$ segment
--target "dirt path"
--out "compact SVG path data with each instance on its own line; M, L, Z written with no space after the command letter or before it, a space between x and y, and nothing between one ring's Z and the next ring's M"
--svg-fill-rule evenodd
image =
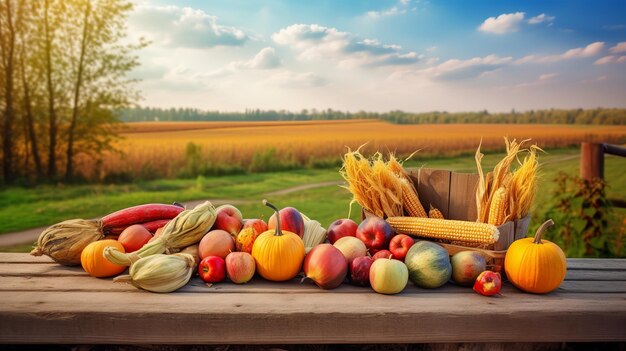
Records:
M37 239L39 235L46 227L40 227L12 233L0 234L0 248L34 243ZM284 195L301 191L323 187L342 184L342 181L331 181L329 182L323 182L300 185L276 191L265 193L262 195L267 197L274 196ZM249 200L225 199L208 199L213 204L217 206L225 204L239 205L252 203L255 201ZM201 200L195 200L182 202L186 207L191 208L207 200L205 199Z

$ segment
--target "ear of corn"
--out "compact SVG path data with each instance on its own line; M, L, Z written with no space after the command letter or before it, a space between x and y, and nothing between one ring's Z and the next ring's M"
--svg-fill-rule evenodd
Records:
M445 219L441 211L431 205L430 208L428 215L429 218L441 219Z
M503 224L507 220L506 215L508 204L507 193L508 195L507 189L503 187L499 187L495 192L492 200L490 206L488 220L488 224L492 224L497 226Z
M407 179L401 179L402 187L402 195L403 207L406 213L411 216L416 217L428 217L428 216L418 197L417 193L413 187Z
M182 253L171 255L157 254L139 259L130 267L128 275L119 276L114 279L115 282L123 282L130 283L136 287L153 292L166 293L174 291L185 285L190 279L195 269L195 258L190 254Z
M306 215L302 214L304 221L304 231L302 239L305 245L305 252L308 253L311 249L317 245L322 243L326 240L327 234L327 230L322 227L318 221L312 220L308 217Z
M497 227L491 224L454 220L427 218L405 217L391 217L386 219L395 232L426 238L453 241L459 241L473 243L493 244L499 239L499 231Z

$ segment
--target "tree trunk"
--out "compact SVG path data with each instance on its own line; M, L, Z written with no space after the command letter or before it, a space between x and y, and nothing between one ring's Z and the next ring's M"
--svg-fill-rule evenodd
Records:
M48 177L53 181L56 177L57 173L56 156L56 139L58 131L55 107L55 93L52 79L51 40L50 31L48 18L49 14L49 0L45 0L44 20L45 42L46 70L46 74L48 94L49 129Z
M27 134L28 138L30 141L31 150L35 164L37 180L41 179L43 175L41 160L37 143L37 137L35 129L30 93L30 87L25 72L25 67L26 63L24 59L24 52L22 53L21 74L24 97L24 107L26 120ZM25 50L24 46L22 50Z
M88 44L88 38L89 18L91 10L91 5L89 1L87 1L84 15L83 34L81 44L81 48L77 71L77 75L74 93L74 99L72 113L72 117L68 133L68 137L66 171L65 177L67 181L71 181L73 179L74 171L73 167L74 145L74 139L79 109L81 88L83 84L84 61L86 49Z
M13 73L14 67L15 31L13 24L13 18L11 6L11 0L5 0L7 29L8 31L5 36L3 44L3 62L5 78L5 109L3 114L2 127L2 139L3 161L2 159L4 181L7 183L14 183L15 177L13 166L13 124L14 116L13 101L14 77Z

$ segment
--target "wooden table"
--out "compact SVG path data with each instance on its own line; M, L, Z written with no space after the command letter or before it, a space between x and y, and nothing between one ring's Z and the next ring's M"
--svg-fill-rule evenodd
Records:
M626 260L604 259L569 259L566 280L557 291L547 295L524 294L506 283L500 297L489 298L477 295L469 288L462 288L449 284L437 290L420 289L411 284L403 293L392 296L376 294L371 289L344 285L332 291L326 291L309 284L300 284L296 281L277 283L255 280L245 285L236 285L226 282L209 287L196 278L178 292L167 294L156 294L138 290L131 286L88 276L80 269L61 266L45 258L35 258L25 254L0 253L0 343L127 344L203 344L382 343L605 341L626 341Z

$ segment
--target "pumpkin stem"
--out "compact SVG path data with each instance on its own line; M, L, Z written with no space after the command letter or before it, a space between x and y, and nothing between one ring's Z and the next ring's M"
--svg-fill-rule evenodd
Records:
M264 201L262 201L264 205L269 207L273 209L275 212L276 217L276 221L275 236L282 236L281 226L280 219L280 215L279 211L274 205L270 203L265 199L262 200Z
M545 231L550 227L555 224L553 220L549 219L543 223L538 229L534 237L533 243L537 244L541 244L541 237L544 231Z

